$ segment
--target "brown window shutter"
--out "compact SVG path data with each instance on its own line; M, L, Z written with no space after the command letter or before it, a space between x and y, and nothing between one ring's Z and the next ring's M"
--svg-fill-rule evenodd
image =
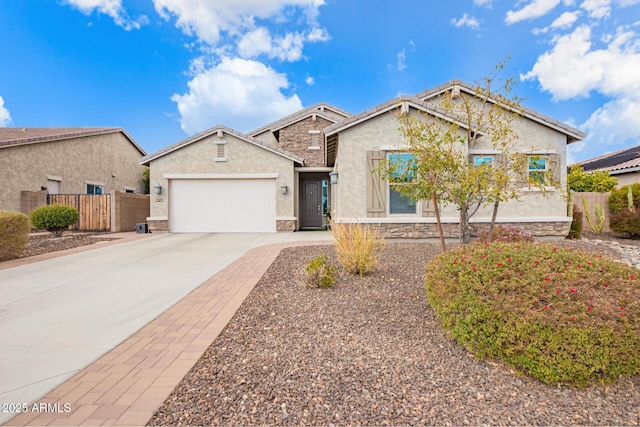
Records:
M367 151L367 217L382 217L386 216L386 188L383 177L377 172L381 162L385 157L385 151Z
M423 199L422 202L422 216L425 217L435 217L435 208L433 205L432 200L428 199Z
M561 177L560 156L559 154L552 154L547 156L549 160L549 168L551 172L552 185L560 185L561 181Z

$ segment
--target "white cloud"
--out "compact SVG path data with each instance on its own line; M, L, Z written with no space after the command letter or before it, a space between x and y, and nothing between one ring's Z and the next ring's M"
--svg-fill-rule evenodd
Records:
M127 13L122 4L122 0L63 0L63 2L75 7L85 14L89 15L95 10L99 13L103 13L112 18L117 25L123 27L125 30L140 29L142 25L146 25L149 21L147 16L142 15L135 19L130 18Z
M307 75L305 79L305 83L309 86L313 86L315 83L315 79L311 76Z
M402 51L397 54L397 70L401 72L407 68L406 61L406 52L404 48Z
M7 127L11 125L12 123L12 119L10 113L6 107L4 105L4 100L0 95L0 127Z
M244 58L255 58L263 54L271 59L276 58L282 61L286 61L293 62L301 59L305 42L309 42L324 41L327 37L326 32L322 32L313 31L306 35L297 32L284 34L286 36L273 38L268 29L264 27L260 27L243 35L238 43L237 47L239 55Z
M493 3L496 0L473 0L473 3L477 6L481 6L489 8L491 8Z
M522 21L541 17L548 13L561 3L561 0L531 0L531 2L519 10L515 11L509 10L506 15L505 22L510 25Z
M480 25L479 21L474 17L470 16L464 12L462 17L458 19L451 19L451 24L458 28L465 26L472 29L479 29Z
M572 12L565 12L552 23L551 27L555 29L567 29L571 27L578 19L580 15L580 11L576 11Z
M283 9L288 6L294 6L302 9L310 26L316 27L315 19L318 13L318 8L324 4L324 0L219 0L215 1L201 0L153 0L157 12L168 21L174 15L176 19L176 26L187 34L196 36L201 40L211 45L215 45L219 42L222 31L232 35L242 34L255 29L255 18L264 19L275 19L279 21L286 19L282 14Z
M218 65L200 70L188 83L188 92L182 95L174 94L171 100L176 102L181 116L180 122L183 130L188 134L193 134L218 124L223 124L242 131L247 131L302 109L302 104L297 94L287 97L280 91L287 88L289 84L285 75L281 74L259 62L235 58L224 58Z
M636 34L623 27L618 28L605 49L592 49L590 26L581 25L570 34L558 38L552 50L541 55L531 71L520 77L524 80L538 79L544 90L551 92L555 100L564 100L577 97L586 97L593 89L604 95L625 97L632 93L640 93L640 40Z
M591 18L600 19L609 16L611 9L611 0L586 0L579 6L586 10Z

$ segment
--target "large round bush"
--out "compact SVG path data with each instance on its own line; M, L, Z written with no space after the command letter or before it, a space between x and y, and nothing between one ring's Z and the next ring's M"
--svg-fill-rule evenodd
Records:
M42 206L32 211L31 216L31 222L35 228L48 230L56 236L61 236L63 231L67 229L71 225L78 221L78 211L73 207L62 205L50 205L46 206Z
M28 243L30 228L29 218L25 214L18 212L1 210L0 213L0 261L3 261L19 257Z
M429 302L436 312L444 329L454 338L479 357L499 358L513 366L517 371L531 375L546 383L582 386L594 381L613 381L621 375L632 375L640 373L640 277L637 269L591 253L583 253L547 244L525 243L476 243L447 252L431 261L426 267L426 289Z

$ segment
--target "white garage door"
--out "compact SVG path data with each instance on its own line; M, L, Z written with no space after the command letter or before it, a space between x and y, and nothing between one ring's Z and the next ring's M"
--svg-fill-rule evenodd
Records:
M209 179L177 180L173 179L170 185L170 223L172 232L276 232L275 179Z

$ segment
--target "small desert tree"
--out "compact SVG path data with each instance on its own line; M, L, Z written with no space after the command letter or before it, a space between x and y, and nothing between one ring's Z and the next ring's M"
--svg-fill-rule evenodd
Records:
M400 131L409 145L408 150L413 160L404 164L384 164L384 171L391 185L396 184L398 192L415 200L429 198L456 205L460 216L460 241L465 244L470 242L470 218L483 206L493 204L492 219L488 238L490 239L497 216L499 203L519 198L519 189L524 186L534 186L544 191L550 182L549 170L536 180L522 176L529 162L536 158L518 153L515 149L518 137L513 126L521 110L519 98L511 95L515 83L514 79L500 80L499 75L505 64L500 62L493 73L485 78L468 94L456 88L444 92L426 104L430 109L425 115L424 120L418 120L407 114L400 116ZM493 152L500 153L495 157L482 157L470 159L469 153L480 141ZM442 229L437 216L441 241L443 241Z

